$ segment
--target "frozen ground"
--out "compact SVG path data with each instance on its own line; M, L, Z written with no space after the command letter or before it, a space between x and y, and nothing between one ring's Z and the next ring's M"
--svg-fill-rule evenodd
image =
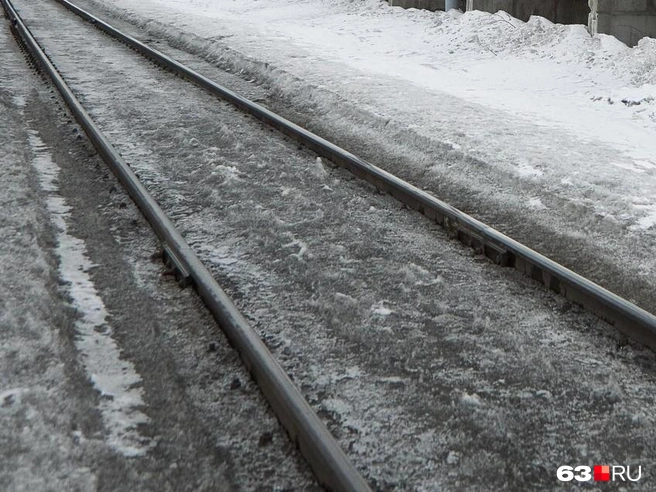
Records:
M656 273L656 101L656 41L647 38L633 49L606 35L590 37L583 26L555 25L540 17L524 23L503 13L436 13L388 7L382 0L243 0L186 1L164 0L91 0L150 33L244 75L267 88L266 103L290 117L442 197L518 239L653 311Z
M0 284L0 490L10 492L133 490L179 491L253 489L266 482L280 489L292 486L316 490L313 477L273 417L240 362L191 291L181 292L152 257L158 246L138 214L70 122L51 90L28 68L3 18L0 26L0 226L3 280Z
M565 187L592 183L602 172L635 183L649 181L652 186L656 175L656 40L646 38L632 50L611 36L601 35L591 38L583 26L554 25L544 18L534 17L526 24L502 12L494 15L477 11L461 14L453 11L448 14L390 8L382 0L247 0L236 2L229 0L147 0L136 3L128 0L109 0L102 3L123 7L148 19L209 40L218 40L251 59L268 63L270 72L286 72L303 80L309 86L326 87L352 101L359 102L425 134L453 135L449 140L455 147L492 159L491 165L510 169L518 179L539 179L543 186L553 186L555 178L570 175L570 183L559 183ZM517 122L512 135L499 134L496 128L481 128L481 122L468 113L451 115L449 128L434 128L431 121L444 121L441 104L427 104L431 96L445 93L504 112L503 126ZM626 199L626 217L614 217L633 229L646 230L656 225L656 206L652 201L653 187L642 193L637 188ZM577 144L597 143L610 154L602 162L590 158L574 164L562 154L564 144ZM559 131L535 149L522 138L531 128L523 128L524 121ZM388 78L406 83L404 93L415 102L408 107L408 98L384 89ZM560 142L557 135L565 132L573 142ZM502 162L497 153L503 145L508 153ZM282 91L288 79L276 81ZM602 201L600 211L610 206ZM547 156L561 159L549 162Z
M37 36L47 44L50 56L106 131L246 314L371 483L381 490L551 490L555 484L555 469L563 463L590 464L600 461L644 466L643 490L652 485L656 386L653 353L631 345L609 327L515 273L497 268L446 238L436 226L326 164L221 102L156 68L87 25L81 25L48 3L17 2ZM122 242L139 251L139 231L131 228ZM255 97L266 97L266 90L235 80ZM108 183L96 189L115 195ZM229 432L221 443L230 450ZM120 209L121 196L110 199ZM242 407L233 418L251 411ZM195 372L188 366L184 381ZM158 405L146 408L156 414Z

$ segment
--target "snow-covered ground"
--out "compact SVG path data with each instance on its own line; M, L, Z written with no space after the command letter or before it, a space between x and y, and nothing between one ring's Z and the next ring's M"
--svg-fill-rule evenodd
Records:
M250 489L266 481L279 490L300 484L313 491L314 479L264 401L236 354L219 334L214 320L202 308L193 291L182 291L163 274L164 266L151 258L158 245L133 206L71 122L48 86L30 69L10 33L8 20L0 21L0 259L3 275L0 284L0 490L10 492L124 490L234 490L234 484ZM244 426L244 415L252 417Z
M52 4L22 0L36 33L48 42L51 56L170 212L262 332L263 336L349 451L377 485L417 490L538 487L552 488L557 465L605 460L654 467L654 354L631 346L608 327L525 280L470 257L419 217L401 210L392 199L371 194L306 152L292 153L293 148L202 93L196 92L93 31L79 36L75 22L56 20ZM632 50L607 37L590 38L580 27L554 26L539 18L524 24L504 15L427 13L390 8L378 0L92 1L105 6L195 52L248 71L263 87L250 88L257 99L273 92L308 109L308 118L334 124L345 106L354 109L344 123L378 121L416 147L443 142L452 150L439 155L415 153L417 167L427 179L439 167L487 185L486 194L500 194L533 215L565 213L556 207L569 202L602 219L601 225L582 221L591 230L620 234L623 241L654 242L654 43L649 40ZM125 479L124 488L201 487L224 482L224 469L237 488L269 483L312 483L290 453L274 451L269 443L284 440L254 402L238 400L254 387L233 366L235 354L209 358L203 342L210 332L182 316L175 321L126 291L125 285L158 278L158 268L143 261L155 247L114 183L85 160L66 162L81 150L49 127L43 101L16 81L28 78L0 72L0 108L13 117L1 119L3 141L17 158L2 163L0 224L12 247L2 254L15 281L0 287L2 334L1 439L18 443L2 447L7 457L0 484L43 485L66 458L76 468L55 486L88 488ZM125 358L143 378L143 412L151 422L140 427L156 447L107 470L105 457L118 461L111 420L92 397L96 433L70 426L79 419L61 385L63 365L48 357L47 373L38 372L44 351L57 349L49 306L69 310L68 331L86 321L94 306L62 303L79 285L62 268L73 255L52 238L48 223L62 218L48 203L55 189L38 190L39 156L58 162L76 225L58 231L84 238L94 280ZM23 311L30 290L45 287L43 308ZM117 247L103 248L91 231L113 235ZM28 122L39 127L39 141L34 133L12 134ZM16 366L11 344L18 345L23 364ZM117 268L121 254L134 271ZM653 257L639 265L651 276ZM85 61L100 64L89 73L82 70ZM137 329L127 309L139 314ZM21 268L35 258L26 276ZM501 173L509 179L492 182Z
M249 319L376 490L551 490L557 468L564 463L587 463L597 459L635 463L652 470L655 411L654 355L646 349L632 346L608 326L516 273L494 266L448 238L437 226L325 162L221 101L156 67L50 2L16 1L34 35L47 46L49 56L97 121ZM125 327L122 332L140 348L170 334L172 325L155 330ZM145 413L152 419L165 409L142 364L137 367L144 380ZM139 247L142 230L131 228L132 241L119 241L128 250ZM223 450L235 447L231 431L216 437ZM224 395L208 403L218 424L226 418L213 408L226 402ZM251 416L249 407L241 405L228 413L236 420ZM250 85L251 97L267 97L267 89ZM108 183L101 184L96 194L115 196ZM192 367L181 379L186 386L196 371ZM192 63L194 56L179 51L174 54ZM179 350L197 356L186 343ZM233 80L241 91L249 82Z
M280 90L299 91L299 84L290 80L297 77L311 87L325 88L423 134L443 136L455 148L487 159L491 167L513 172L518 180L538 181L543 187L570 190L592 187L596 211L634 230L654 230L656 217L656 40L645 38L634 49L605 34L591 37L583 25L557 25L537 16L524 23L503 12L492 14L476 11L461 14L390 8L383 0L141 0L95 0L99 3L123 8L152 28L167 25L170 36L182 31L207 41L207 49L224 56L225 47L264 64ZM499 111L496 124L467 110L444 117L444 107L431 98L444 93ZM525 204L529 207L543 207L537 198ZM534 126L554 131L535 135ZM602 176L612 187L599 182ZM581 198L574 191L571 200Z
M162 40L240 75L268 93L261 101L287 117L430 192L650 311L656 303L656 40L646 38L633 49L607 35L590 36L583 26L556 25L536 17L525 23L504 14L431 12L390 7L382 0L213 0L142 0L78 0L82 4L137 25L140 37Z

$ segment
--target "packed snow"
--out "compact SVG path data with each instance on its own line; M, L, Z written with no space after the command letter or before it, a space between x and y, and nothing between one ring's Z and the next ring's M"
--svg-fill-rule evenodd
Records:
M37 169L41 189L48 194L46 204L57 232L56 252L60 260L59 271L60 277L67 287L72 305L81 315L75 324L77 335L75 341L90 380L101 396L99 405L108 434L108 442L110 446L127 457L141 456L154 446L153 440L140 434L139 427L149 423L149 418L139 410L145 406L142 396L142 380L132 363L122 358L120 348L112 337L112 329L107 319L108 313L90 277L90 271L94 266L87 256L85 242L69 233L67 224L70 208L59 193L58 186L59 169L36 131L30 131L29 143L35 155L32 165Z
M653 460L644 450L653 448L653 373L636 361L651 367L653 358L639 349L627 348L616 332L518 274L494 266L449 239L437 226L354 179L346 171L327 168L322 161L211 95L161 71L89 26L76 23L56 8L21 3L35 35L48 44L50 56L120 152L171 216L183 235L228 292L375 489L415 490L504 488L523 489L552 486L555 466L571 459L588 461L588 452L612 460L617 452L650 467ZM585 437L586 452L572 451L571 436L575 430ZM621 423L640 414L645 417L628 430ZM230 435L220 439L221 446L232 447ZM235 417L249 415L249 408L240 408ZM509 474L491 474L501 468L513 469ZM55 22L66 34L51 29ZM590 368L590 360L605 362ZM604 427L603 437L593 430Z
M111 77L99 70L82 74L78 57L105 62L122 59L125 48L103 45L85 51L62 39L50 53L130 160L191 239L190 243L227 284L263 337L345 445L380 487L434 490L443 484L455 489L482 484L553 484L551 469L568 459L633 459L647 466L653 463L653 355L627 346L614 331L529 282L475 259L452 242L438 243L438 234L422 218L398 209L396 201L360 190L343 173L326 169L320 159L281 144L276 135L261 134L208 96L180 88L177 81L126 55ZM636 62L651 52L649 39L632 51L608 37L590 38L581 27L556 26L538 18L524 24L503 14L430 13L389 8L383 1L282 0L190 2L114 0L103 2L132 10L124 16L209 53L235 49L234 63L260 62L260 75L279 91L313 97L320 118L332 92L422 135L435 136L457 149L488 158L491 167L513 173L517 181L535 184L520 202L537 213L546 213L553 204L537 192L542 187L557 187L565 193L590 186L590 195L622 219L630 232L653 233L653 122L652 73ZM434 124L444 120L444 94L478 104L449 115L449 127ZM590 163L576 160L593 147L598 149ZM228 435L218 443L228 449L233 443ZM616 68L621 65L636 69L629 75Z
M656 216L656 39L644 38L634 49L603 33L591 37L584 25L557 25L537 16L524 23L504 12L432 12L388 6L384 0L188 0L103 0L94 0L155 32L222 59L233 57L236 64L253 71L253 67L244 64L243 57L260 67L259 76L282 92L294 93L311 89L320 113L322 89L430 138L436 136L456 149L487 159L492 167L515 173L519 180L537 183L566 196L574 204L584 188L593 188L596 211L634 231L654 231ZM438 96L444 93L498 112L491 117L466 111L450 114L445 128L444 105ZM536 128L556 131L536 133ZM532 201L526 206L541 209Z

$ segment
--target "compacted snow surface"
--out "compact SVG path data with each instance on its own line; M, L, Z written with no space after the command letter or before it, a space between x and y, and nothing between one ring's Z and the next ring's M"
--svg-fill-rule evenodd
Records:
M59 258L59 276L65 284L73 306L81 315L75 326L77 333L75 344L81 354L86 371L95 388L102 397L100 404L103 420L110 434L108 441L113 448L128 457L141 456L152 446L149 438L139 435L138 426L148 423L149 418L138 410L144 406L141 388L142 380L131 363L121 359L120 349L112 337L112 327L107 321L108 314L88 272L95 266L88 258L84 241L71 235L68 231L67 221L70 209L59 193L58 186L59 167L53 161L38 133L31 131L29 139L30 146L35 155L32 164L38 172L40 187L48 194L47 207L57 231L57 244L56 252Z
M159 70L89 26L67 18L60 7L23 0L16 2L76 93L251 322L371 484L382 490L509 490L552 489L558 465L603 463L643 465L645 491L652 479L656 389L654 353L630 343L607 325L513 272L497 268L449 239L434 225L383 196L212 97ZM251 98L289 106L318 129L337 126L368 151L367 138L386 140L411 158L392 170L414 169L417 184L435 188L434 178L443 172L466 184L482 186L471 196L493 200L556 228L563 223L580 235L607 238L610 251L651 250L654 236L654 42L647 40L633 50L604 35L591 39L581 26L557 26L538 18L524 24L504 14L407 12L376 0L112 1L85 0L86 6L105 7L149 33L161 47L202 66L201 60L163 45L163 40L248 75L254 84L223 74ZM188 363L181 379L188 398L158 398L157 381L137 348L128 352L141 363L145 415L164 434L168 401L191 401L219 430L210 435L211 448L234 453L238 471L235 488L291 481L300 488L315 486L296 467L292 453L279 457L280 430L240 438L236 430L269 426L251 403L222 408L246 384L212 361L201 364L193 340L185 334L172 350ZM140 347L194 328L180 322L150 330L126 322L122 334ZM168 444L177 460L189 428L172 426ZM641 276L651 278L655 261L650 256L636 263ZM25 387L14 383L0 397L20 402ZM163 437L151 442L155 447L133 461L152 459L167 443ZM127 249L142 250L139 229L132 230ZM93 306L79 305L79 324L92 315ZM132 257L135 278L149 269ZM189 460L193 476L193 460L212 455L201 448ZM234 392L213 396L209 388L219 385ZM44 151L33 134L34 152ZM262 474L248 475L256 463Z
M299 84L285 87L293 76L303 80L307 87L325 89L426 135L437 136L455 147L489 159L492 167L510 168L518 180L537 181L541 187L570 189L572 201L580 197L580 188L591 187L596 211L635 230L650 230L656 225L656 40L645 38L634 49L604 34L591 37L583 25L557 25L537 16L524 23L503 12L492 14L476 11L461 14L390 8L383 0L183 0L107 0L99 3L123 8L151 28L164 25L170 36L196 36L207 42L204 49L219 51L225 46L252 60L265 63L264 69L275 74L280 90L299 91ZM495 124L469 111L444 117L445 106L437 97L445 93L497 111ZM552 131L536 135L534 126ZM599 182L601 177L612 186Z
M260 101L300 124L431 193L648 310L656 303L656 41L647 37L632 49L607 34L591 37L583 25L557 25L537 16L524 23L503 12L432 12L391 7L381 0L257 0L176 1L80 0L87 5L136 24L144 36L150 35L241 75L266 92Z
M182 291L163 273L164 266L152 257L158 246L132 205L79 132L49 86L27 64L3 19L0 25L0 231L3 241L0 253L4 277L0 285L0 491L191 490L232 490L235 483L247 490L267 481L280 490L297 485L313 491L314 478L286 437L235 353L218 334L216 325L191 290ZM250 416L249 426L244 425L244 414Z

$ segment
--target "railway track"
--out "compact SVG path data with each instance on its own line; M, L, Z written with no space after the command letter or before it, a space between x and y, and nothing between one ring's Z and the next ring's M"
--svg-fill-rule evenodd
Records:
M356 176L373 184L379 189L438 223L463 243L481 252L495 263L516 269L590 311L636 340L656 349L656 317L583 277L510 238L418 188L394 176L327 141L190 69L132 37L125 34L66 0L56 0L68 9L94 25L165 68L219 97L301 143L322 157L347 169Z
M237 309L170 220L87 112L37 43L8 0L0 0L24 43L56 85L80 125L151 224L161 241L168 261L175 266L179 282L193 284L241 355L278 417L314 470L320 483L333 490L368 490L368 485L338 445L245 318ZM497 264L514 268L585 308L638 341L655 348L656 320L654 316L557 264L411 185L385 172L189 69L131 37L121 33L104 22L64 0L58 0L62 5L168 70L177 74L230 103L302 144L319 156L341 166L444 227L450 234ZM381 317L390 314L383 304L376 311ZM297 254L300 261L304 253L304 244L291 242L300 248Z
M230 300L141 182L97 126L58 73L9 2L3 1L3 6L16 31L31 54L56 86L71 111L104 160L142 212L161 241L166 263L175 268L177 280L184 285L192 283L199 294L241 356L277 416L312 468L320 483L332 490L371 490L292 382L245 319Z

